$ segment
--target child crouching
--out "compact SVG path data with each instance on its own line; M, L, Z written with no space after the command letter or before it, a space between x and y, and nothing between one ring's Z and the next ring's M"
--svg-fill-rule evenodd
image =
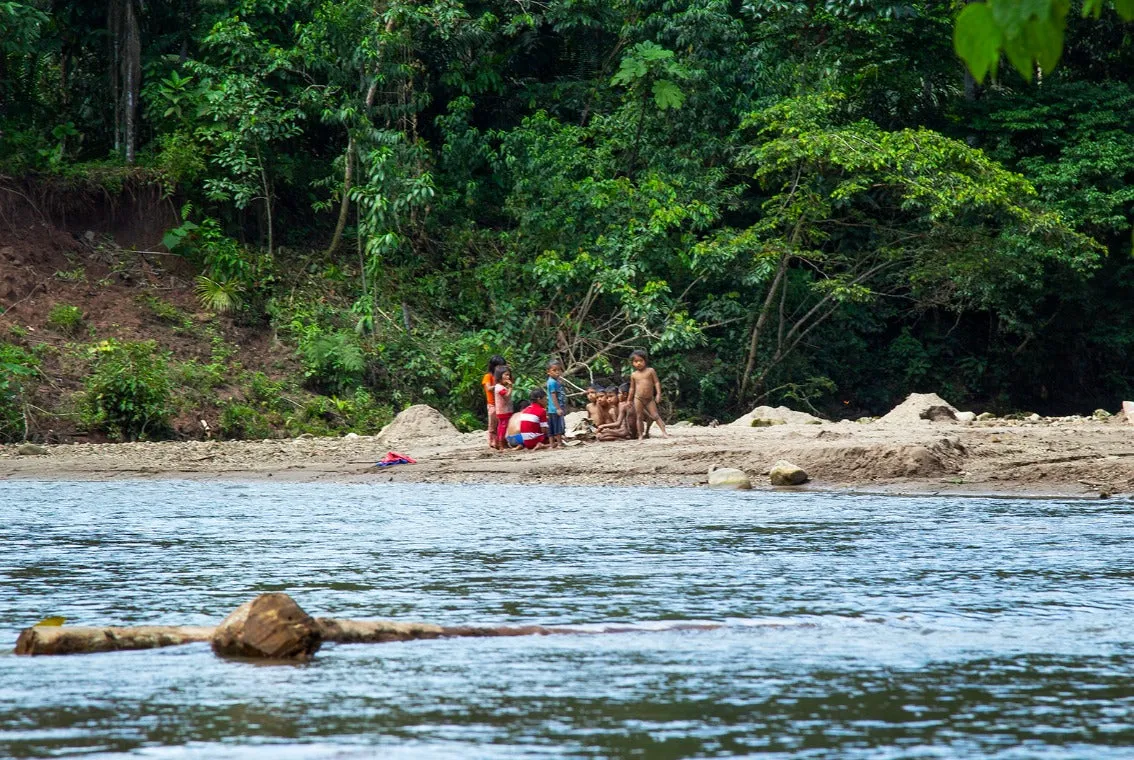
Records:
M531 390L530 397L531 403L520 412L513 415L509 421L506 438L506 444L515 450L547 448L548 420L547 413L544 403L547 397L546 392L539 388Z

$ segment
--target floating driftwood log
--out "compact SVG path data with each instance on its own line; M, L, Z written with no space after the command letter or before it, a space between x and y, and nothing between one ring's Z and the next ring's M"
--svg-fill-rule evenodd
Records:
M261 595L241 605L216 627L182 626L92 627L36 625L23 630L17 639L15 653L19 655L62 655L156 648L208 641L218 655L225 657L296 661L307 660L315 654L324 642L349 644L390 642L458 637L487 637L641 632L650 628L630 625L615 625L596 627L554 626L442 626L428 623L322 618L312 618L286 593L271 593ZM721 627L720 623L680 622L667 625L666 630L708 630Z

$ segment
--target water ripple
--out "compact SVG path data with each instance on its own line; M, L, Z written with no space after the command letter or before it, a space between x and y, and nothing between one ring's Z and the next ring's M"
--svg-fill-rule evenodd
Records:
M307 667L271 668L219 661L203 646L65 658L0 657L0 757L72 755L174 758L686 757L760 753L773 757L1127 757L1134 742L1134 513L1122 502L880 498L840 494L726 494L692 490L454 486L346 486L162 482L0 484L0 646L8 647L21 628L49 615L63 615L73 624L201 624L215 621L258 592L286 589L312 614L424 620L446 624L530 623L576 627L587 635L430 641L374 646L329 646ZM714 630L686 630L695 621L721 623ZM609 626L632 630L615 635L588 635Z

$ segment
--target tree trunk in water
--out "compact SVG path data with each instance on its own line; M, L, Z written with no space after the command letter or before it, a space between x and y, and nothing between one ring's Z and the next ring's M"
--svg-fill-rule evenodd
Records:
M311 618L286 593L262 594L240 606L217 627L177 626L94 627L34 626L21 631L14 652L18 655L59 655L156 648L208 641L219 655L282 660L306 660L325 642L342 643L373 643L459 637L504 637L561 634L599 634L656 631L657 625L614 624L601 626L444 626L420 622ZM665 630L713 630L723 627L722 623L672 621Z
M120 627L36 626L23 630L16 641L15 655L57 655L147 649L209 641L215 629L211 627L176 626L144 626L124 628Z

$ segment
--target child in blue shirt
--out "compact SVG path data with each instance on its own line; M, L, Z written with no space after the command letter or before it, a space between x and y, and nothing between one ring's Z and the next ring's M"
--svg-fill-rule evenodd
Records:
M565 433L566 396L561 379L564 370L562 362L558 359L553 359L548 362L547 369L548 380L546 384L547 400L548 435L551 448L556 448L562 445L563 437Z

